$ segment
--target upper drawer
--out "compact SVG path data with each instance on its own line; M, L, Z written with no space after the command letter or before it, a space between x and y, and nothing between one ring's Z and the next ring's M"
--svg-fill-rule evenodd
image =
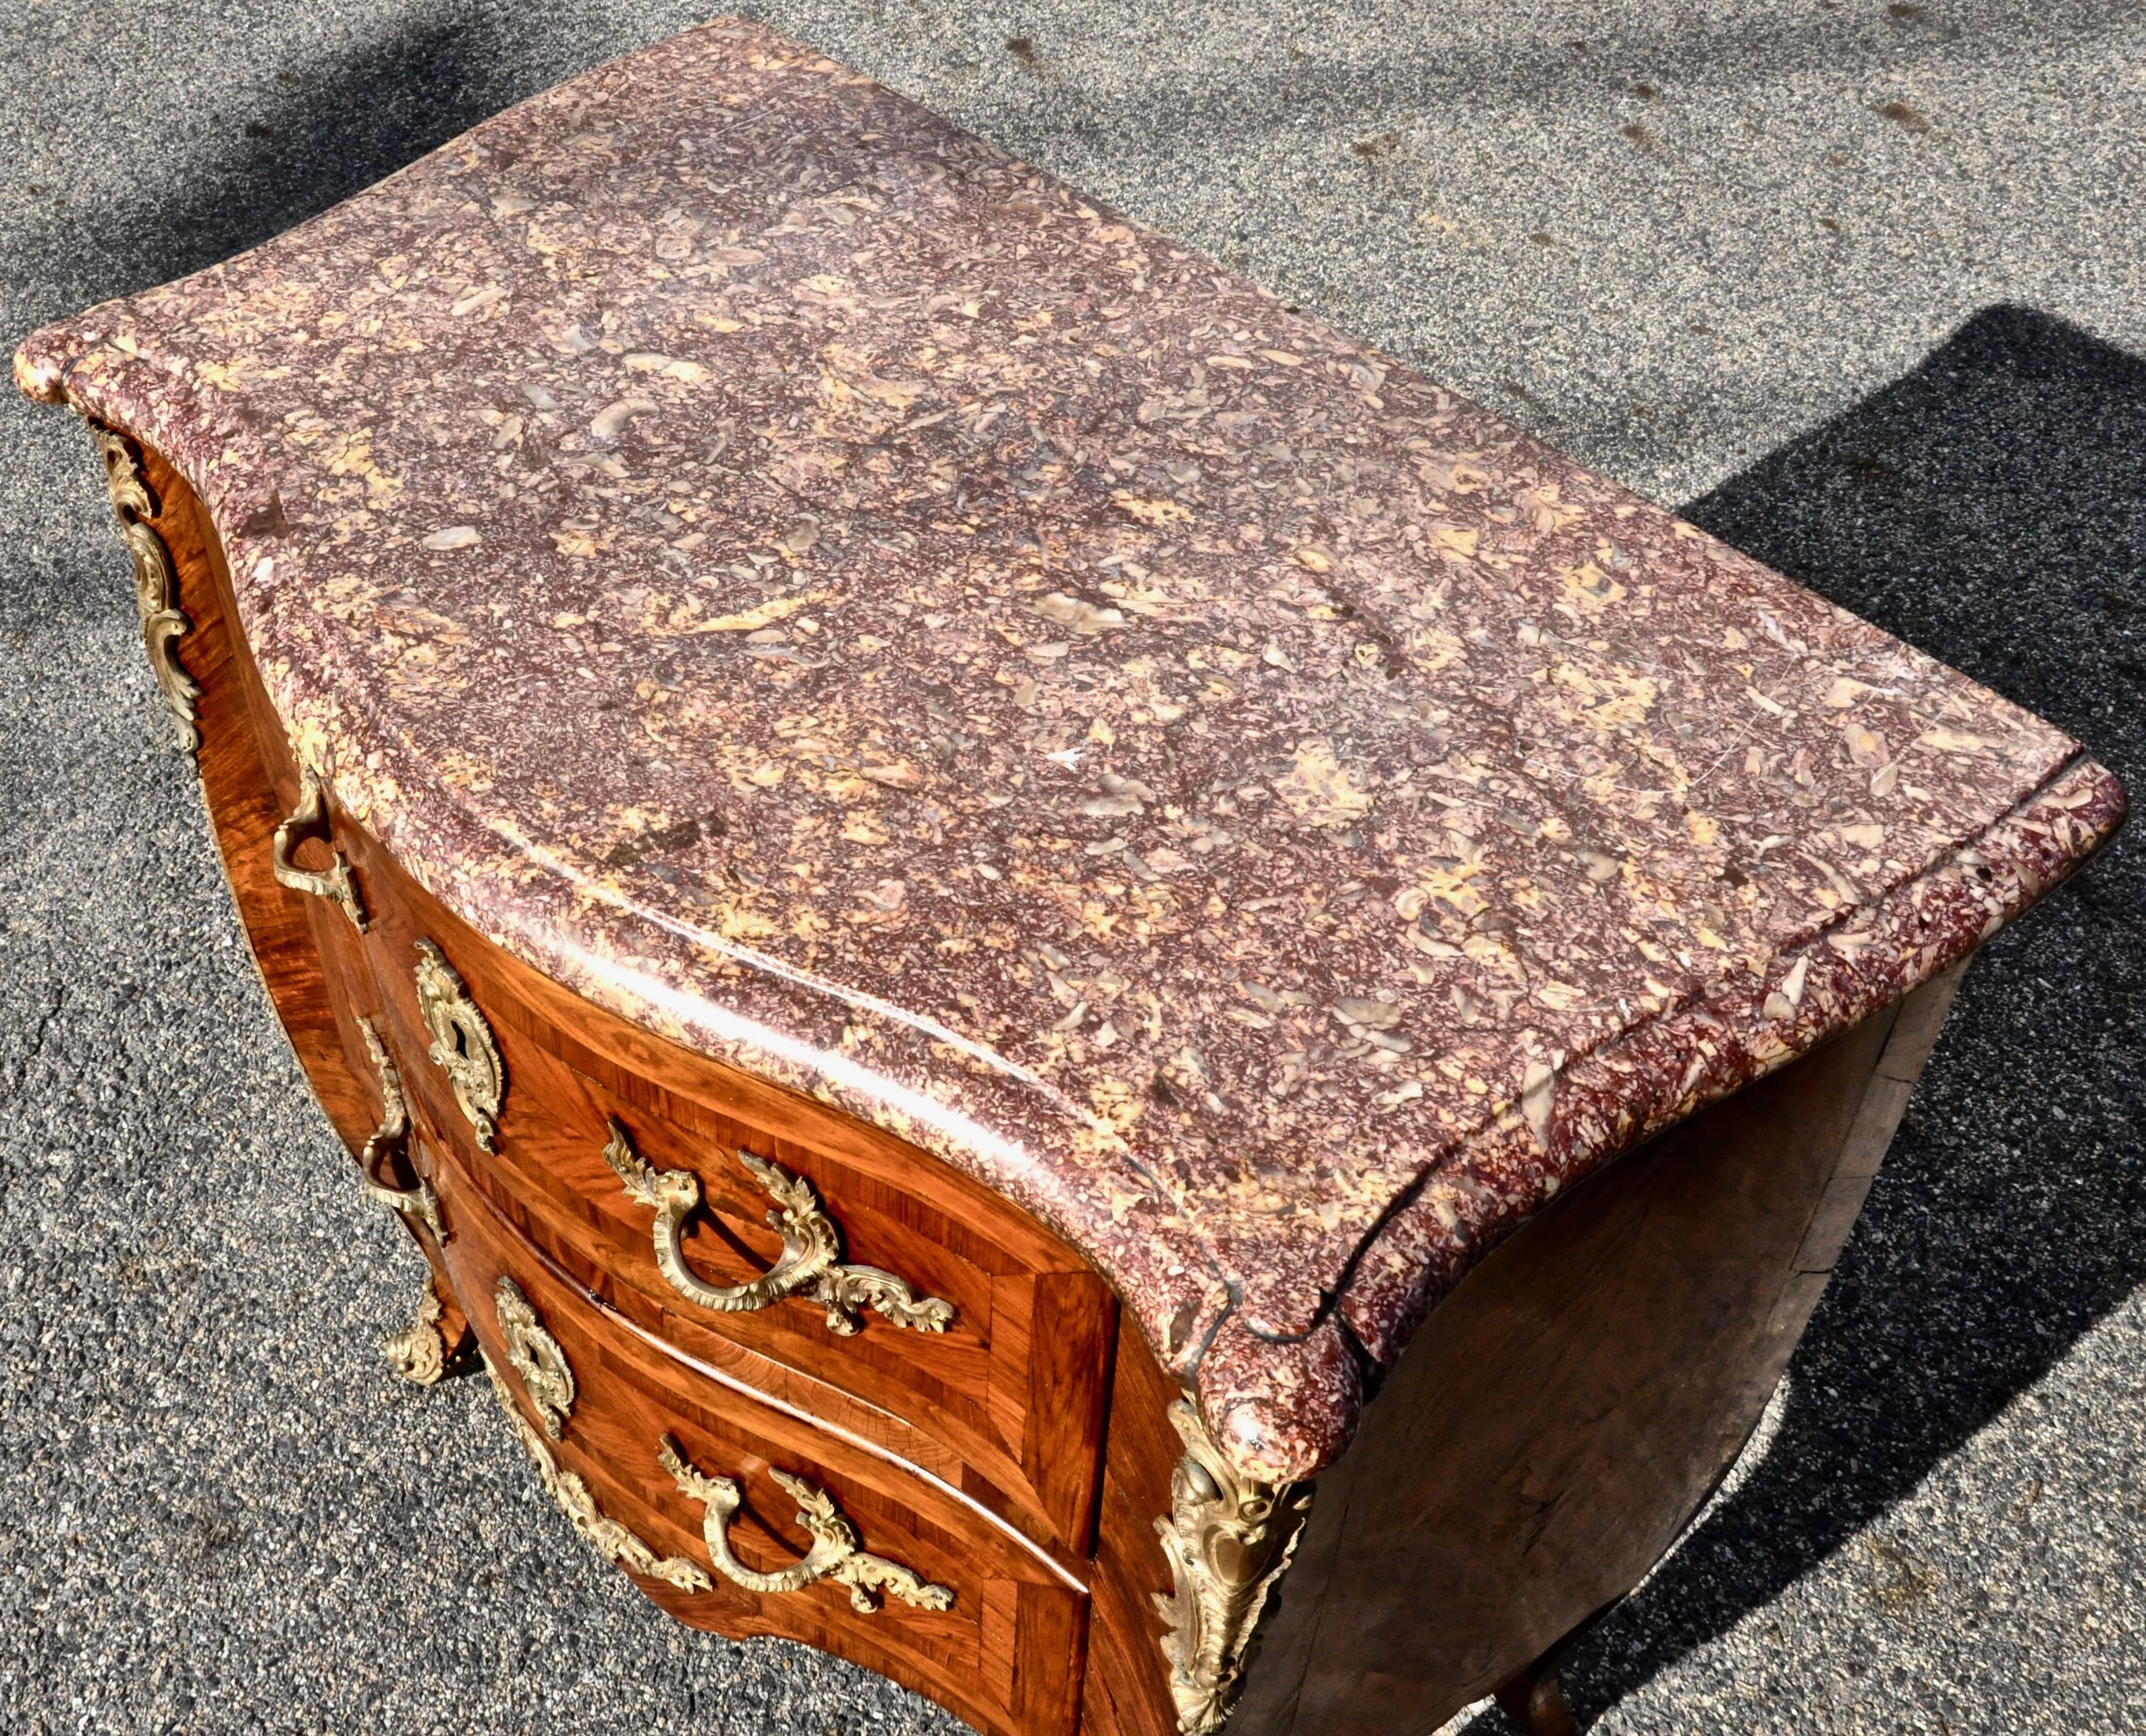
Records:
M1087 1609L1085 1594L1037 1551L941 1484L750 1393L637 1334L631 1323L582 1292L473 1191L458 1160L447 1161L438 1180L451 1229L446 1261L527 1450L581 1534L680 1619L731 1635L777 1634L836 1652L931 1695L982 1730L1012 1736L1071 1736L1076 1710Z
M961 1489L1070 1561L1090 1549L1115 1303L1106 1285L1065 1245L990 1190L914 1148L801 1096L680 1049L582 1001L486 942L410 881L375 843L347 827L338 832L373 914L365 938L424 1136L446 1140L516 1230L618 1309L691 1353L751 1369L754 1383L840 1419Z

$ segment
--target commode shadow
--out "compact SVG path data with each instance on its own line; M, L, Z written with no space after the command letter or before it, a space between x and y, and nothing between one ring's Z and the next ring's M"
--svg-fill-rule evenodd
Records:
M1979 958L1792 1370L1779 1430L1761 1462L1704 1519L1657 1576L1598 1629L1566 1668L1567 1686L1584 1723L1771 1599L1883 1517L2146 1280L2146 1175L2137 1132L2146 1121L2146 851L2134 829ZM1997 306L1974 317L1914 372L1685 507L1692 521L1988 684L2077 736L2135 791L2146 786L2146 363L2032 309ZM1988 1533L1957 1542L1963 1551L2005 1550L2009 1491L1992 1493ZM1473 1721L1474 1736L1507 1728L1495 1712ZM1874 1663L1852 1655L1837 1661L1851 1679ZM1884 1565L1864 1567L1882 1602ZM1944 1567L1913 1564L1933 1584Z
M2135 1130L2146 1120L2146 850L2126 836L2061 894L1994 942L1974 969L1847 1255L1795 1360L1783 1424L1767 1456L1652 1582L1595 1631L1567 1671L1581 1714L1595 1714L1778 1594L1894 1505L2146 1278L2146 1175ZM1687 506L1693 521L1971 674L2077 735L2137 789L2146 771L2146 363L2034 310L1997 307L1974 317L1913 372ZM569 68L524 65L512 42L476 26L400 34L342 61L331 84L302 69L268 87L219 161L140 185L136 200L91 212L56 212L17 268L56 312L192 272L262 241L376 180Z

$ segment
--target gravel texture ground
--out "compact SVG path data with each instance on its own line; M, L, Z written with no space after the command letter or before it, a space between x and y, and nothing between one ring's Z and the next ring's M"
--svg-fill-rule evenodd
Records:
M769 19L1298 299L2064 724L2142 790L2146 785L2146 20L2134 0L1448 1L1441 5L800 2L770 6ZM66 417L0 400L0 1730L32 1732L951 1733L951 1719L864 1673L789 1646L728 1644L673 1628L581 1548L541 1494L481 1384L398 1388L372 1347L407 1312L421 1267L397 1228L360 1199L246 960L185 763L170 751L87 445ZM1667 1566L1586 1643L1568 1674L1581 1715L1599 1732L2118 1732L2146 1728L2146 1155L2141 1150L2146 847L2134 833L1979 961L1759 1451ZM696 20L675 3L17 0L0 10L0 334L217 260L352 192L514 99Z

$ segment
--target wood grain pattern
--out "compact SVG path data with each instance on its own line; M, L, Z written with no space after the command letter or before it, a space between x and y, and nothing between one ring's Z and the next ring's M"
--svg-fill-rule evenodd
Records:
M1232 1728L1233 1736L1425 1730L1511 1679L1635 1585L1725 1474L1749 1438L1793 1350L1860 1200L1950 1000L1955 971L1789 1067L1714 1106L1561 1198L1488 1258L1435 1313L1386 1384L1351 1452L1320 1482L1310 1524Z
M572 1367L579 1392L554 1457L586 1483L605 1516L626 1525L659 1554L690 1559L711 1571L711 1589L691 1593L652 1580L642 1588L679 1619L734 1636L773 1635L804 1641L910 1684L993 1736L1068 1736L1075 1726L1086 1597L1039 1555L936 1484L886 1457L861 1452L827 1431L731 1389L714 1389L674 1353L621 1329L603 1304L517 1235L454 1158L438 1180L454 1230L447 1253L459 1291L472 1300L478 1338L511 1388L517 1387L489 1300L502 1274L513 1276ZM703 1509L677 1490L656 1456L666 1432L701 1471L736 1479L746 1499L730 1530L734 1549L749 1568L776 1571L804 1555L811 1542L792 1519L796 1504L768 1475L776 1467L825 1489L856 1529L863 1548L954 1590L953 1606L943 1611L917 1608L889 1595L872 1614L856 1612L845 1587L828 1580L786 1594L756 1594L715 1573L701 1533Z
M337 910L273 880L268 840L299 792L295 766L243 642L217 541L185 483L152 451L145 464L192 626L179 654L202 688L203 790L235 902L277 1014L341 1137L357 1150L381 1112L355 1019L373 1019L397 1058L412 1114L414 1162L442 1190L452 1238L416 1237L440 1276L450 1342L471 1327L500 1355L490 1285L511 1273L571 1356L583 1392L558 1458L656 1549L703 1559L697 1512L654 1464L654 1435L670 1428L698 1464L748 1485L738 1548L761 1567L802 1553L770 1465L805 1474L833 1491L873 1549L958 1589L956 1609L856 1614L837 1587L764 1599L721 1581L707 1594L643 1587L678 1619L732 1634L782 1634L852 1658L932 1697L992 1736L1175 1736L1154 1598L1171 1579L1155 1530L1181 1447L1165 1414L1179 1393L1105 1284L1057 1235L951 1167L825 1105L683 1050L596 1008L499 951L408 879L376 841L337 816L335 841L357 868L374 921L362 941ZM1423 1729L1500 1683L1551 1684L1557 1646L1640 1578L1734 1460L1814 1307L1944 1015L1958 970L1787 1070L1701 1115L1556 1201L1490 1257L1434 1314L1372 1405L1360 1440L1322 1479L1295 1567L1281 1585L1231 1736ZM652 1165L696 1173L708 1202L686 1255L709 1280L733 1283L773 1260L766 1200L733 1155L746 1148L810 1178L843 1227L846 1259L886 1267L958 1307L954 1329L936 1338L874 1321L845 1339L802 1301L753 1314L711 1315L677 1297L653 1266L647 1210L627 1200L600 1154L614 1115ZM427 1050L411 977L419 935L440 943L492 1024L509 1074L496 1155L480 1153Z
M298 797L297 771L235 624L229 576L207 515L182 478L153 449L142 448L143 470L159 510L153 524L173 558L182 606L193 625L179 642L180 656L202 691L196 709L203 738L197 758L203 800L232 897L263 984L297 1057L341 1140L355 1156L380 1120L383 1103L353 1021L378 1003L354 933L340 912L280 885L271 868L272 833ZM442 1312L439 1329L451 1357L467 1341L468 1325L435 1245L412 1228L412 1236L432 1265Z
M153 451L143 450L143 468L161 511L153 524L173 557L182 606L194 626L178 642L182 660L202 691L197 709L203 740L198 759L203 793L232 894L253 955L284 1029L340 1136L355 1151L371 1130L376 1103L362 1071L350 1065L338 1022L337 1006L348 1000L348 975L332 985L307 902L276 883L269 861L273 832L297 797L297 779L279 735L267 743L256 726L257 678L242 642L234 637L227 576L204 513L183 481Z
M1184 1447L1166 1419L1168 1408L1180 1395L1127 1316L1119 1332L1097 1547L1091 1586L1093 1602L1089 1686L1084 1706L1083 1736L1176 1736L1176 1719L1159 1639L1163 1629L1153 1599L1173 1583L1155 1522L1170 1510L1170 1478Z
M1087 1624L1085 1554L1091 1551L1116 1306L1106 1285L1057 1238L989 1191L900 1142L792 1093L691 1055L605 1014L498 953L402 875L375 842L336 816L335 841L356 866L373 920L362 941L338 910L277 884L269 866L272 832L298 798L297 770L234 621L229 577L206 515L182 478L152 451L145 462L193 627L181 651L202 693L204 793L236 905L280 1021L346 1146L362 1148L382 1108L355 1020L371 1017L397 1059L419 1168L442 1190L451 1235L446 1251L412 1231L435 1269L451 1348L475 1328L501 1353L487 1301L497 1272L595 1310L576 1361L602 1374L580 1439L561 1455L619 1516L678 1554L699 1532L646 1447L605 1418L669 1414L689 1450L726 1469L726 1447L753 1457L736 1418L750 1414L789 1469L826 1482L875 1544L944 1583L972 1583L960 1618L907 1610L908 1629L876 1615L866 1632L839 1589L801 1594L819 1614L808 1619L721 1582L712 1599L643 1587L681 1619L731 1634L783 1633L865 1662L993 1733L1069 1733L1079 1715ZM886 1266L961 1303L967 1327L935 1339L884 1326L843 1341L803 1302L754 1315L694 1318L652 1270L646 1211L631 1209L599 1154L609 1114L630 1120L651 1160L701 1173L711 1205L688 1255L714 1281L731 1281L771 1261L779 1242L762 1221L766 1205L728 1154L741 1145L811 1178L842 1220L848 1259ZM419 932L441 938L483 1006L507 1057L509 1085L497 1159L478 1155L437 1070L412 998L411 946ZM740 1515L740 1552L766 1566L802 1553L775 1490L758 1494L773 1526Z
M627 1017L905 1128L921 1091L935 1150L1042 1211L1112 1273L1154 1342L1204 1344L1195 1379L1240 1472L1315 1476L1353 1431L1360 1384L1340 1376L1334 1300L1382 1370L1472 1223L1494 1235L1665 1120L1836 1032L2020 910L2114 831L2124 797L2072 739L1417 377L796 45L736 20L686 34L517 107L307 226L186 282L112 302L30 337L19 365L32 392L154 422L216 499L255 653L350 806L423 861L477 925ZM682 347L589 430L572 431L595 357L518 337L575 272L600 276L607 311ZM716 547L762 552L771 643L748 644L757 603L650 583L684 521ZM1401 906L1429 947L1555 960L1547 994L1476 994L1459 1032L1445 970L1402 970ZM646 238L690 208L707 231L686 252L779 206L759 267L658 259ZM487 201L549 179L573 187L577 222L503 252ZM1449 1222L1419 1185L1462 1130L1497 1204ZM477 483L501 468L614 469L631 459L631 487L576 483L570 535L535 487ZM1607 771L1603 756L1704 760L1689 811ZM913 375L890 393L827 348L829 331L862 321ZM1851 945L1821 935L1847 808L1860 812ZM483 269L483 317L434 292L376 293L384 245L421 286ZM1841 751L1844 728L1919 747L1913 777L1877 778ZM1482 826L1425 796L1430 755L1466 772ZM829 182L872 187L870 208L795 198L801 152ZM1654 995L1645 958L1690 955L1704 995ZM969 405L986 353L1007 394L988 441ZM711 469L710 443L749 439L766 487ZM1540 1140L1487 1125L1486 1106L1523 1094L1540 1120ZM1041 736L1079 715L1092 745L1039 766ZM558 402L505 427L505 342L522 400ZM1409 1050L1376 1064L1328 1015ZM753 938L765 969L706 940L708 924ZM1189 643L1196 618L1248 637L1243 651ZM950 261L976 291L973 317L942 301ZM332 330L338 362L292 366ZM1579 636L1540 630L1552 597ZM846 502L806 538L797 513ZM1458 847L1470 890L1441 885Z
M655 1040L570 995L487 944L402 873L372 839L340 821L337 832L374 912L366 942L412 1093L431 1105L433 1123L525 1235L622 1306L655 1309L661 1334L699 1344L712 1334L851 1395L907 1425L918 1453L952 1453L965 1487L1068 1560L1087 1553L1100 1465L1109 1336L1116 1309L1108 1286L1021 1212L958 1172L878 1135L837 1142L825 1136L832 1113L765 1086L736 1090L741 1075ZM872 1314L854 1336L836 1335L815 1304L790 1298L756 1313L717 1314L697 1307L671 1288L653 1261L651 1210L630 1199L601 1155L615 1116L648 1164L697 1175L704 1202L685 1245L687 1260L707 1282L738 1283L774 1264L781 1244L766 1220L770 1200L735 1155L747 1150L810 1180L843 1234L846 1259L891 1270L957 1309L954 1323L940 1334L904 1329ZM478 1155L427 1050L412 981L418 937L440 944L490 1024L509 1078L494 1155Z

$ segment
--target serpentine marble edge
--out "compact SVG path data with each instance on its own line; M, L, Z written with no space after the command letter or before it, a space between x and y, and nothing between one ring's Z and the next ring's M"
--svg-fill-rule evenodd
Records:
M1590 1167L1815 1045L1959 958L2068 872L2120 823L2122 789L2061 732L1429 382L816 53L735 20L696 29L515 107L362 195L233 262L41 331L16 357L24 390L128 428L167 455L207 503L230 558L242 623L298 752L432 893L536 968L647 1028L837 1104L936 1153L1055 1225L1108 1274L1242 1474L1272 1483L1310 1475L1346 1444L1365 1385L1473 1260Z

